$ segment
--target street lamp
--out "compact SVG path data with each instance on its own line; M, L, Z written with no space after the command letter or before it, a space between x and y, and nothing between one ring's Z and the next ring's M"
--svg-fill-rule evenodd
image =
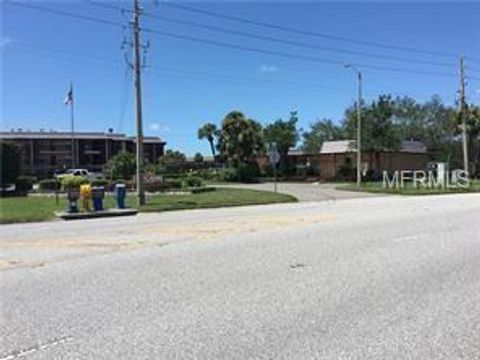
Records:
M345 68L349 68L356 74L358 81L358 89L357 112L357 138L356 142L357 150L357 179L356 177L357 186L360 187L361 185L361 163L362 165L361 158L361 113L362 91L362 75L361 71L357 69L354 65L350 64L344 64Z

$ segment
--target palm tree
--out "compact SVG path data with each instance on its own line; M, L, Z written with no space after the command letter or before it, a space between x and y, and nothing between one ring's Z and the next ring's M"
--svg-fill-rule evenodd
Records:
M211 123L205 123L202 127L198 129L198 139L207 139L210 145L212 154L215 159L215 155L216 156L215 152L214 139L218 132L217 129L216 125Z

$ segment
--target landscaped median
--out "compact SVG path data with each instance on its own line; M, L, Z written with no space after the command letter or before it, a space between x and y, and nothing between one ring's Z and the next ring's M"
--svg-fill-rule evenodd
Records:
M188 194L154 194L147 196L146 200L147 204L139 209L142 212L148 212L190 209L223 207L249 205L258 205L262 204L295 202L297 201L293 196L266 191L226 188L215 188L214 190ZM35 196L0 198L0 223L4 224L6 223L27 222L51 220L55 217L54 212L66 209L67 205L67 201L64 195L61 195L57 205L54 195L37 195ZM127 206L132 207L136 207L136 199L135 194L128 194L127 199ZM105 208L109 208L114 207L114 197L108 194L105 198Z
M480 192L480 180L470 180L470 186L465 188L460 187L450 188L427 188L420 186L414 187L412 183L405 183L404 187L395 188L397 187L388 188L384 186L383 182L363 182L360 188L355 185L357 184L348 184L340 185L336 187L337 190L352 191L359 191L371 193L397 194L400 195L436 195L447 194Z

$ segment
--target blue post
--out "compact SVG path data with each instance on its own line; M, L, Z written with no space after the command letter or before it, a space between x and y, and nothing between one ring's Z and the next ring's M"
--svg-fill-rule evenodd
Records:
M94 211L102 211L103 209L104 189L104 187L100 186L98 187L93 187L92 190L92 198Z
M126 208L125 207L125 203L126 191L125 184L116 184L115 189L116 196L117 208L122 209Z

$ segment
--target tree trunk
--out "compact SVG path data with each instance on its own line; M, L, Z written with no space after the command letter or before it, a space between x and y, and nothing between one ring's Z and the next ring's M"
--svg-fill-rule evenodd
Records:
M209 141L210 145L213 158L215 159L216 154L215 153L215 149L213 141L213 139L209 139Z

